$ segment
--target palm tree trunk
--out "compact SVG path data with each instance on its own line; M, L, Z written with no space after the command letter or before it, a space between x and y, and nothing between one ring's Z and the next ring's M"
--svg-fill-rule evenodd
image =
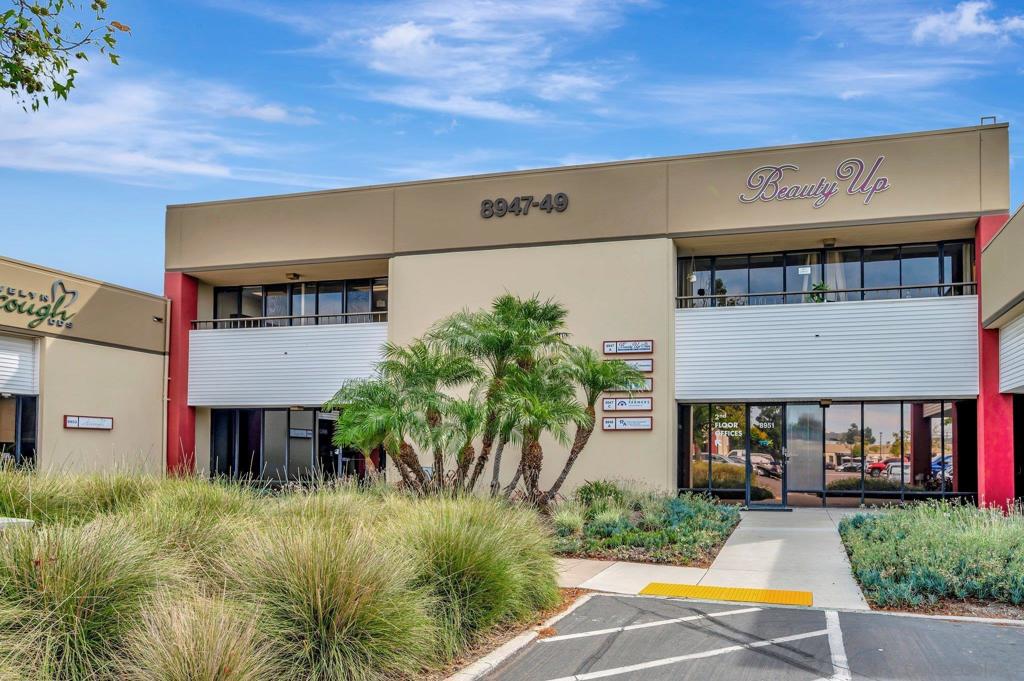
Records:
M492 479L490 485L490 493L492 498L497 496L500 490L500 469L503 451L508 439L502 436L499 440L495 455L492 473Z
M460 450L456 473L456 478L454 486L455 490L461 490L466 478L470 464L473 460L475 450L472 442L467 442Z
M505 489L504 495L507 500L515 490L523 474L523 463L525 458L524 454L526 446L524 442L522 449L519 462L516 471L512 480Z
M409 489L413 489L415 486L415 482L409 469L402 461L400 457L394 456L392 455L392 459L395 465L398 470L403 482Z
M476 460L472 475L467 486L467 491L472 491L476 485L490 456L495 437L495 432L497 428L497 414L494 409L490 409L487 414L484 427L481 450Z
M428 485L427 477L425 472L419 462L418 456L412 446L407 442L403 440L400 446L399 454L403 463L411 470L420 488L420 491L425 491Z
M523 470L523 476L526 484L528 497L531 502L538 502L538 491L539 475L542 467L543 451L538 438L531 438L529 446L524 453Z
M578 427L575 436L569 455L563 468L560 474L552 486L544 496L541 505L545 506L552 501L559 491L580 454L585 447L594 430L594 409L592 406L587 408L588 413L591 417L591 425L588 427Z
M433 456L433 476L431 482L431 486L436 490L441 490L444 485L444 455L442 447L438 441L438 432L440 427L441 419L440 413L435 410L428 410L427 415L427 423L435 441Z

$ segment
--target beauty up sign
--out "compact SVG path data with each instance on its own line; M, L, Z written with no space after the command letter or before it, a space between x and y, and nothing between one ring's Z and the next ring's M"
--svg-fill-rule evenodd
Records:
M813 208L821 208L831 199L840 193L863 198L863 205L869 205L875 195L889 190L892 186L887 176L880 174L886 156L878 156L870 165L861 158L847 158L838 164L832 176L823 176L811 183L800 183L794 176L799 172L799 166L793 163L767 164L754 169L747 178L746 187L748 191L739 195L739 202L747 204L765 202L799 200L809 200Z

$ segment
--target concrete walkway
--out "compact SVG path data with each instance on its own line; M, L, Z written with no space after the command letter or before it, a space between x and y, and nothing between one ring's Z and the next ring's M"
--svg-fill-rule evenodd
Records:
M786 512L744 511L740 523L709 569L563 558L559 563L561 586L582 588L613 593L635 594L652 582L715 586L796 590L813 592L813 606L854 610L870 609L852 575L851 569L837 530L839 520L858 509L801 509Z

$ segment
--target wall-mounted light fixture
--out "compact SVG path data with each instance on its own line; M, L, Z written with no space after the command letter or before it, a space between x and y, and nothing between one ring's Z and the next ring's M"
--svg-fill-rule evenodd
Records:
M295 281L299 279L301 275L298 273L294 272L290 272L285 274L285 278L290 281Z
M153 315L152 320L157 323L161 323L164 321L164 317L158 316L154 316Z
M825 408L826 409L830 407L832 403L832 400L827 398L823 398L819 400L819 404L821 408Z
M826 248L834 248L836 245L836 238L827 238L823 240L823 246Z

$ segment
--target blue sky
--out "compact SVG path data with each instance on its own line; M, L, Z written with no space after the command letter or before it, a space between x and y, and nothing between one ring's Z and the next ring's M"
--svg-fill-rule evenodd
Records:
M1024 2L813 1L708 3L596 0L524 0L505 2L324 2L305 0L111 0L111 16L133 28L120 44L121 67L93 62L83 71L70 101L33 115L0 98L0 253L146 290L162 290L164 208L166 204L415 179L971 125L987 114L1010 123L1014 207L1024 199L1024 133L1014 127L1024 123Z

